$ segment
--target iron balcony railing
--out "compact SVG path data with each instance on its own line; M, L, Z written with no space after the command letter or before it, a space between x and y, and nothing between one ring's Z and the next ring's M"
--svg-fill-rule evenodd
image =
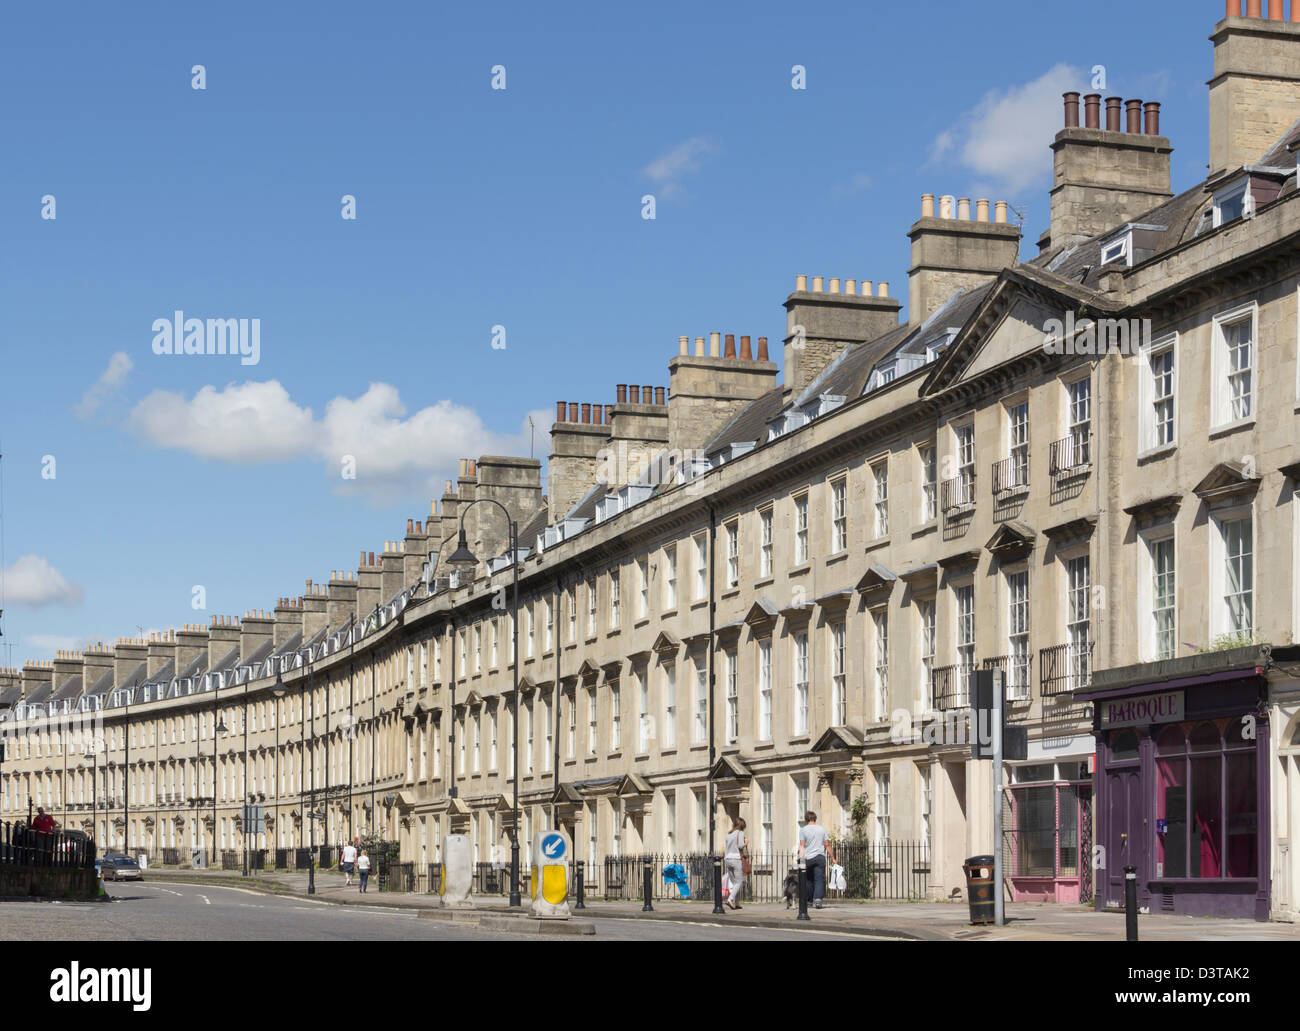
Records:
M1028 452L1012 456L992 464L992 488L995 496L1027 490L1029 485L1029 461Z
M965 708L970 705L971 676L976 667L958 664L935 668L931 675L932 686L931 701L933 709L940 711L948 711Z
M1039 651L1040 670L1040 691L1044 698L1065 695L1087 688L1091 683L1091 662L1093 643L1090 639L1086 644L1068 643Z
M945 514L954 511L961 511L974 507L976 478L973 473L941 481L941 508Z
M1091 468L1091 434L1082 433L1063 438L1051 443L1049 449L1049 467L1051 476L1060 479L1082 474Z
M1027 652L1021 655L1000 656L983 660L982 668L1002 670L1004 676L1006 697L1008 701L1027 701L1031 693L1031 654Z

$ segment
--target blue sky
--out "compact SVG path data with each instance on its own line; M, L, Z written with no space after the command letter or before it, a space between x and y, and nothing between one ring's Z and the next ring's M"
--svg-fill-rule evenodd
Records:
M1177 191L1204 176L1211 32L1221 1L1046 5L1036 2L831 5L814 14L796 4L274 3L14 3L0 8L0 303L0 446L3 476L5 595L0 664L48 657L53 650L271 605L403 533L407 517L421 518L460 456L529 452L528 415L534 413L540 458L556 400L613 402L615 383L664 384L677 336L725 332L782 338L785 299L797 273L886 281L905 300L909 229L923 192L1008 200L1025 215L1025 257L1047 224L1051 137L1061 123L1060 92L1088 86L1094 64L1106 66L1106 94L1162 101ZM260 361L154 354L152 324L179 309L194 318L260 318ZM342 454L356 456L357 479L341 479ZM656 219L641 219L641 196L656 196ZM342 195L356 197L356 220L341 218ZM791 89L793 65L804 65L807 89ZM192 89L192 66L204 65L206 90ZM191 608L193 586L205 587L207 609ZM505 66L506 89L491 89L494 65ZM491 347L494 325L506 327L505 349ZM41 218L45 196L54 196L56 219Z

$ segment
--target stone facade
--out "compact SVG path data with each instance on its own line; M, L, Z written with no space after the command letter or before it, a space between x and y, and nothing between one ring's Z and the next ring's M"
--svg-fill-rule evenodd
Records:
M1124 669L1123 684L1168 683L1173 664L1243 646L1241 677L1256 689L1270 811L1258 813L1254 912L1293 918L1300 881L1293 844L1300 811L1300 705L1293 650L1300 627L1300 367L1300 197L1292 180L1248 218L1211 219L1216 201L1199 185L1140 217L1167 233L1146 257L1102 264L1099 238L1052 248L1036 261L989 268L989 253L1012 253L1014 226L924 213L912 230L984 239L988 246L923 263L921 297L903 326L893 298L801 280L784 305L809 346L787 350L785 391L768 361L696 351L671 358L669 396L638 388L587 412L565 402L553 429L547 504L538 496L536 463L491 457L467 462L428 518L379 552L261 613L0 673L0 697L11 701L0 818L21 814L29 797L111 845L149 851L242 848L237 806L252 797L271 817L256 846L291 848L377 830L399 840L405 860L435 862L443 832L470 832L477 863L505 857L516 754L524 840L545 824L568 830L578 856L716 850L730 817L745 815L761 870L793 845L802 810L812 807L835 834L921 844L933 898L961 891L963 858L991 850L994 789L989 763L970 760L967 717L972 671L1001 668L1009 683L1009 719L1028 730L1029 752L1000 786L1013 815L1028 791L1049 791L1075 815L1048 828L1050 860L1023 842L1044 828L1014 823L1005 849L1020 897L1102 898L1115 863L1093 870L1089 845L1108 832L1090 800L1112 796L1091 757L1124 763L1093 680ZM1082 316L1139 321L1135 353L1098 353L1082 333L1057 347L1049 327ZM646 479L644 465L599 473L600 456L622 445L647 453L700 447L709 461ZM518 689L512 664L511 567L499 515L472 503L494 491L521 523ZM461 519L479 564L472 576L447 567ZM928 353L908 348L931 341L929 290L956 330ZM1184 892L1152 871L1142 890Z

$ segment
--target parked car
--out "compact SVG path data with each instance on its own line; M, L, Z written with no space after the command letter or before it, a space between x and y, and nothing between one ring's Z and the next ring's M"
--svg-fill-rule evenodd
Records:
M142 880L142 873L136 861L125 855L117 854L108 856L97 862L104 880Z

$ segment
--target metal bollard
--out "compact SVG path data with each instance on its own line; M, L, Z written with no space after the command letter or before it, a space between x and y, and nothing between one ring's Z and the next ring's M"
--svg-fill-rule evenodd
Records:
M653 911L652 901L652 861L648 858L644 860L644 872L643 881L644 903L642 908L642 912L649 912Z
M800 858L798 866L798 878L799 908L796 920L805 921L810 920L807 908L807 890L806 859Z
M722 875L723 861L721 857L713 856L713 891L714 899L713 914L724 914L724 908L722 904Z
M575 887L576 899L574 909L585 909L584 898L584 873L585 861L579 860L575 864Z
M307 892L310 895L315 894L315 881L314 877L315 863L315 858L313 855L309 867L309 878Z
M1139 941L1138 930L1137 889L1136 866L1128 865L1124 868L1125 880L1126 936L1126 941L1135 942Z

